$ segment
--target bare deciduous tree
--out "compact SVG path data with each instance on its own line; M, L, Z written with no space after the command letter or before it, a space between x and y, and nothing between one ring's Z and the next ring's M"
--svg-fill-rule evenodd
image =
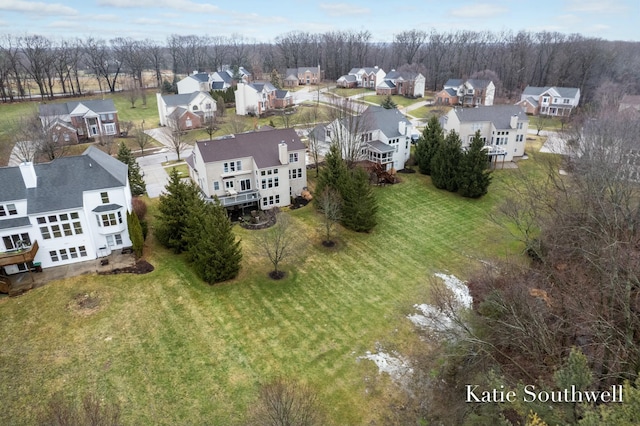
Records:
M366 138L365 133L371 128L371 117L367 112L365 106L350 99L340 98L334 98L331 107L328 111L328 115L330 122L327 126L330 136L331 143L336 144L341 151L342 157L349 167L353 167L357 162L363 159L363 155L362 151L366 143Z
M294 233L289 216L282 213L277 213L275 225L268 229L263 231L258 238L258 244L263 253L265 254L273 266L274 270L269 273L270 278L279 279L283 278L285 274L279 267L282 261L292 255L295 251L296 246Z
M341 195L334 189L327 186L317 198L316 202L319 210L323 216L324 238L323 245L327 247L331 247L335 245L333 230L334 230L336 224L341 220L342 202Z
M273 426L319 426L324 424L324 418L316 392L309 386L290 379L278 378L273 381L261 387L259 399L250 412L250 420L252 425Z
M145 148L151 145L151 138L144 130L144 124L136 128L134 134L136 145L140 148L141 156L144 156L144 152Z

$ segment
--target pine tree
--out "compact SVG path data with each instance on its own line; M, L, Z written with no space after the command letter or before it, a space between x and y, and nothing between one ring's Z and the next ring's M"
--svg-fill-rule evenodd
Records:
M462 155L459 173L459 191L462 196L472 198L478 198L487 193L492 178L488 166L488 156L486 150L484 150L484 144L479 131L477 131L469 147Z
M130 149L122 142L120 142L117 159L128 166L128 175L132 196L138 196L143 195L146 191L146 185L140 172L140 168L135 159Z
M273 69L270 75L270 81L273 86L277 89L281 89L282 85L280 75L276 69Z
M459 171L462 154L461 149L461 142L458 135L455 131L451 131L447 136L434 155L431 162L431 176L434 186L440 189L445 189L451 192L456 192L458 188Z
M348 170L342 156L339 148L337 144L332 144L329 151L325 157L325 165L320 171L315 190L316 198L325 191L326 188L330 188L342 195L342 187L343 187L348 175Z
M236 277L239 271L242 257L240 242L233 233L232 226L225 209L217 202L209 203L199 199L194 204L189 217L185 234L187 257L193 264L193 268L201 279L210 284L228 280Z
M137 258L141 257L143 252L144 240L143 232L142 227L137 215L133 212L127 212L127 222L129 234L132 244L133 250Z
M368 232L376 226L377 222L377 200L373 191L369 183L369 175L361 168L357 167L350 170L341 191L343 201L341 217L341 223L347 228L357 232Z
M170 173L169 182L165 188L165 193L161 194L158 206L158 213L156 217L156 221L155 234L161 244L177 253L184 251L188 248L184 237L189 219L191 215L191 210L201 201L197 187L192 182L184 183L181 179L177 171L174 167Z
M381 104L382 107L386 109L393 109L397 107L397 104L392 100L391 95L387 95L383 100Z
M421 173L429 175L431 174L431 161L440 144L444 141L444 133L437 117L432 116L424 129L422 134L416 146L416 162L418 165Z

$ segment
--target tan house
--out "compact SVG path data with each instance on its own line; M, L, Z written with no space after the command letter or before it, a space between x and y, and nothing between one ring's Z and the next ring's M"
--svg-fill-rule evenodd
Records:
M186 160L191 178L200 188L206 199L212 200L215 195L223 206L231 210L243 208L259 208L265 210L289 205L292 197L300 196L307 185L305 155L306 148L293 129L280 129L268 130L243 133L219 139L196 142L193 152Z
M376 94L381 95L400 95L415 98L424 96L425 86L425 78L421 73L409 72L399 72L392 69L376 87Z
M550 87L539 87L527 86L521 96L521 100L515 104L523 108L527 113L532 115L567 116L571 114L572 109L578 106L580 95L580 88Z
M353 68L347 74L342 76L337 80L337 84L342 87L361 87L375 89L377 85L383 81L386 75L385 71L377 66L373 67ZM354 80L356 84L353 84Z
M435 98L436 104L470 106L478 106L480 105L489 106L493 105L495 94L495 86L492 81L488 80L470 79L466 80L458 79L449 79L445 84L443 90L436 94Z
M301 85L319 84L323 79L322 71L319 65L316 67L309 67L287 68L285 73L284 84L285 87L295 87Z

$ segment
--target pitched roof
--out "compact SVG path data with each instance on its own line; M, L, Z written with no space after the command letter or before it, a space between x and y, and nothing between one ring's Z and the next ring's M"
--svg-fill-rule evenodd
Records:
M196 73L198 74L193 74L187 77L190 77L200 82L208 82L209 80L209 74L207 73Z
M366 123L367 127L372 130L377 129L381 130L388 138L398 136L404 136L399 133L398 125L402 120L405 124L410 125L410 121L396 108L388 109L378 106L369 106L363 114L367 114Z
M290 96L290 95L289 91L285 90L276 90L276 98L279 99L283 99Z
M233 77L229 70L224 70L226 71L221 71L214 73L212 77L212 81L217 82L224 82L230 84L232 83Z
M519 121L528 121L528 117L521 106L513 105L496 105L494 106L480 106L473 108L455 108L454 111L461 123L466 122L492 122L496 129L509 129L511 117L517 115Z
M229 138L196 142L197 149L199 150L205 163L215 162L246 157L252 157L259 168L275 167L280 165L278 146L283 140L287 145L288 151L299 150L304 150L305 146L300 140L294 129L276 129L274 130L236 134Z
M270 82L255 82L248 85L248 86L253 88L259 92L263 91L263 89L269 91L269 92L277 90Z
M13 218L8 219L0 220L0 229L8 229L22 227L31 225L30 219L25 216L21 217Z
M466 81L468 83L474 88L480 89L485 88L491 83L491 80L471 79L470 79Z
M167 106L181 106L190 104L195 98L201 94L211 97L208 93L204 92L191 92L193 93L181 94L162 95L163 100Z
M379 86L376 87L383 88L395 88L396 86L393 82L392 80L385 79L384 81L377 85Z
M523 92L523 95L529 96L533 96L538 97L544 93L550 90L555 90L561 97L566 98L575 98L579 92L578 88L559 87L553 86L539 87L531 86L527 86Z
M347 74L347 75L340 76L338 80L344 80L350 82L356 82L356 76L351 74Z
M62 103L46 104L39 105L40 116L61 115L65 115L69 114L81 104L91 111L98 113L112 113L117 112L115 105L112 99L102 99L100 100L92 100L74 101Z
M114 158L96 148L91 145L82 155L69 157L62 157L47 163L33 165L37 178L37 188L26 188L19 167L10 167L0 168L0 179L5 183L0 190L0 201L8 201L27 198L28 214L82 207L83 203L83 192L125 186L127 181L127 166Z
M452 87L457 87L461 86L464 82L464 80L462 79L449 79L444 85L445 88Z
M225 82L221 81L216 82L215 80L213 83L212 81L212 90L221 90L225 89Z

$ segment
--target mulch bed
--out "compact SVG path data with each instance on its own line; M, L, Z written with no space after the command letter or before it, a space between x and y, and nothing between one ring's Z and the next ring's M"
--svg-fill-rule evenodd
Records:
M416 170L414 169L409 168L405 168L397 171L399 172L397 173L410 174L416 173Z
M293 203L291 204L290 209L294 210L305 206L310 202L306 199L300 196L297 197L293 199Z
M130 267L118 268L108 271L102 271L97 273L100 275L108 275L125 273L140 274L145 274L153 271L155 267L148 262L144 260L139 260L135 265Z

